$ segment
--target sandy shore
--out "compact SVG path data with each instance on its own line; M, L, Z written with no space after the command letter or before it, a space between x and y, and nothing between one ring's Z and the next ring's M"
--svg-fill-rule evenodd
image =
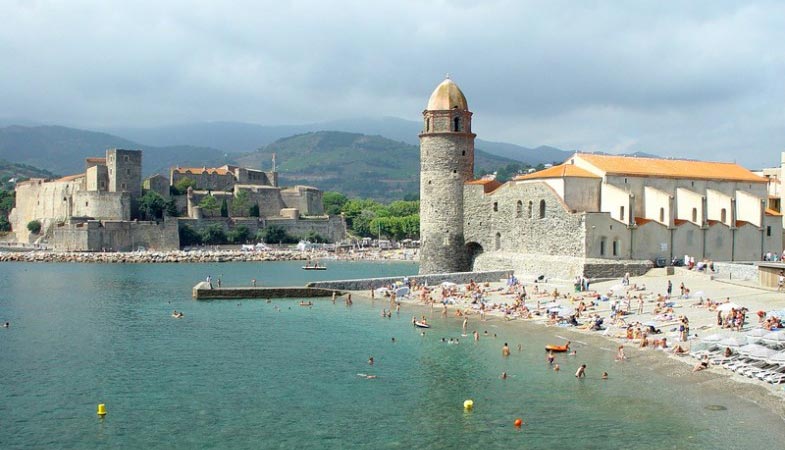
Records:
M770 311L785 308L785 294L753 287L712 280L709 276L678 269L674 276L650 275L631 278L630 285L646 286L644 291L631 292L632 295L645 295L643 314L637 314L637 301L633 300L630 309L633 313L624 317L627 323L656 321L663 334L648 336L657 339L667 337L669 347L679 344L687 348L697 344L702 336L718 333L729 336L739 336L758 326L757 310ZM639 341L628 341L624 336L625 329L610 325L603 331L591 331L577 327L548 326L546 317L527 319L504 319L502 311L492 310L486 314L486 321L505 320L509 323L522 322L552 327L561 334L571 333L576 340L593 341L597 345L610 341L614 352L618 345L624 345L626 355L631 362L655 367L669 376L691 378L696 383L715 385L766 408L785 418L785 392L782 385L775 385L742 376L720 366L712 366L707 370L693 373L692 368L698 361L691 356L676 356L670 351L648 347L639 349ZM700 300L696 294L714 301L730 301L749 309L746 322L741 332L732 331L717 326L717 312L695 305ZM538 283L538 289L552 292L556 288L561 295L558 301L565 306L577 306L581 296L587 298L589 293L575 293L572 282ZM665 295L669 279L673 283L674 321L657 321L654 312L657 294ZM485 302L492 304L513 304L514 295L503 294L504 282L497 282L486 286ZM533 284L522 278L530 295L525 305L533 309L538 299L543 305L552 300L552 295L533 295ZM676 318L681 315L688 317L690 325L690 337L686 343L679 342L678 323ZM591 284L591 290L606 296L611 288L621 284L621 279ZM589 314L598 314L605 319L604 325L610 324L610 302L600 302L599 306L588 310ZM448 315L455 316L457 310L471 310L470 299L461 299L454 305L448 306ZM400 299L403 304L424 305L417 297L417 291L411 297ZM692 292L690 298L678 299L681 282ZM434 291L433 298L437 300L436 311L441 310L440 295ZM478 313L474 310L470 314L470 323L480 319ZM358 296L369 297L369 292L356 292ZM578 320L581 324L587 321L585 312L584 317Z

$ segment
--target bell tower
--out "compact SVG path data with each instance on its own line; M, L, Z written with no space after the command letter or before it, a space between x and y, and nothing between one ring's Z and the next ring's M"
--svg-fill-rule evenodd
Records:
M474 135L471 130L472 114L469 110L465 96L455 83L448 77L432 92L426 109L423 113L424 126L420 136L420 232L421 240L420 263L420 274L425 274L470 271L469 259L464 240L464 224L463 193L464 183L474 178Z

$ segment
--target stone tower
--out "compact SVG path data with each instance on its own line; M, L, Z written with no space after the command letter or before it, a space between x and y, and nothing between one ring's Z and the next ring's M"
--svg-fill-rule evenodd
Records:
M474 135L471 130L471 116L465 96L454 82L448 78L435 88L430 98L426 109L423 113L424 127L420 137L421 170L420 175L420 233L421 239L420 274L468 271L470 263L464 240L464 226L463 193L464 183L473 179L474 165Z

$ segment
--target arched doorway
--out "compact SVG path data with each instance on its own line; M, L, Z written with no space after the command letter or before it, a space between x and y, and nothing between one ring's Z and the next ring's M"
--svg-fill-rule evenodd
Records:
M476 257L483 253L483 247L479 244L475 242L470 242L466 244L466 252L468 256L469 268L471 270L473 270L474 264Z

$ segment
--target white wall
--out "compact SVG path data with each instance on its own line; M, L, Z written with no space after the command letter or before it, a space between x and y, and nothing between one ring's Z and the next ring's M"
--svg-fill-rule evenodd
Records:
M644 217L647 219L653 220L666 226L670 225L670 216L671 212L670 199L670 194L652 187L646 186L644 189ZM664 211L661 218L660 211Z
M675 218L689 221L699 226L702 225L703 207L702 196L698 193L686 188L679 187L676 191L676 206L677 210ZM693 220L693 209L696 211L695 220Z

